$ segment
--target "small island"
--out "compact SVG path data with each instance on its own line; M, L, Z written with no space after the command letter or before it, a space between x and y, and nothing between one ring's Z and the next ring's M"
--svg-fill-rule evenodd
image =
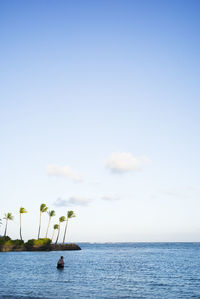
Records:
M74 218L76 214L71 210L67 212L67 217L63 216L59 217L58 223L53 225L52 237L48 239L48 234L51 220L56 214L54 210L50 210L44 203L40 205L40 216L39 220L38 239L31 239L26 242L22 239L22 215L28 212L24 207L20 207L19 211L20 219L19 233L20 239L12 240L8 235L7 237L7 232L8 222L14 219L12 213L7 213L4 218L5 220L5 227L4 236L0 237L0 252L6 252L13 251L17 252L22 251L55 251L78 250L82 250L77 244L71 243L65 243L67 228L69 219ZM41 222L42 216L46 211L48 215L48 224L46 232L45 238L40 238ZM65 223L65 226L62 243L58 243L59 237L60 235L61 223ZM57 230L57 236L55 241L53 244L53 240L55 233ZM0 226L1 224L1 218L0 220Z
M67 244L53 244L51 243L51 239L46 238L35 240L37 239L32 239L25 242L22 240L16 239L18 240L11 240L11 238L7 236L5 237L0 237L0 252L7 252L12 251L16 252L27 251L56 251L77 250L81 250L81 249L78 245L73 243Z

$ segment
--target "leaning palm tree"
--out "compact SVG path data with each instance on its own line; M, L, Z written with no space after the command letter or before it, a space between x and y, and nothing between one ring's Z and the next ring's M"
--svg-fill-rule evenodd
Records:
M6 220L6 224L5 228L4 237L6 236L7 230L8 220L13 220L14 218L12 215L12 213L9 213L5 214L4 220L5 219Z
M28 212L27 211L25 208L21 207L19 211L20 215L20 238L22 241L21 227L21 222L22 224L21 219L21 215Z
M75 213L73 213L75 212L71 210L67 212L67 216L65 228L63 240L63 243L62 243L64 246L66 234L68 224L68 220L71 218L76 217Z
M55 244L57 244L59 238L60 230L60 223L66 221L66 220L65 216L61 216L59 219L59 225L57 237Z
M52 236L51 241L53 241L55 230L58 230L59 226L59 224L55 224L53 227L53 232Z
M50 222L52 217L55 216L55 211L53 210L49 211L48 210L49 220L47 228L46 235L45 237L47 238L49 228Z
M39 240L41 225L41 221L42 213L46 212L48 210L48 206L47 208L46 204L41 204L40 207L40 216L39 227L38 234L38 238Z

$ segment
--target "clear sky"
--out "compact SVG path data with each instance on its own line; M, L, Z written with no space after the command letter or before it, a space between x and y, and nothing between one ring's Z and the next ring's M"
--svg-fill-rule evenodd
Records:
M28 214L23 215L23 235L25 239L36 237L39 219L39 206L43 202L56 211L56 216L52 220L52 224L57 223L60 216L66 215L68 209L73 209L78 216L70 221L67 240L72 242L85 241L93 242L122 241L200 241L200 174L200 134L200 91L199 87L200 73L200 0L181 0L155 1L151 0L67 1L40 1L0 0L0 143L0 219L8 212L12 212L16 219L8 225L8 234L13 238L19 238L19 207L23 206L28 210ZM45 233L48 216L43 214L42 235ZM0 226L0 233L3 234L4 226Z

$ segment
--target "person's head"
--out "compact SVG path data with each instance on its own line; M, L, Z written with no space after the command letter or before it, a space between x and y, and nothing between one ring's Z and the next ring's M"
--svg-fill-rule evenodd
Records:
M63 256L61 256L61 259L63 259Z

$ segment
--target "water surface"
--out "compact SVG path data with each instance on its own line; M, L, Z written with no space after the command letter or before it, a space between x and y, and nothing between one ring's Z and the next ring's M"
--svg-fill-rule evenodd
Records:
M181 298L200 298L200 243L128 243L106 244L88 244L79 244L83 250L79 251L51 252L16 252L0 253L0 299L10 299L28 298L33 299L41 298L46 299L64 298L122 298ZM58 270L56 267L57 259L63 254L65 261L65 270Z

